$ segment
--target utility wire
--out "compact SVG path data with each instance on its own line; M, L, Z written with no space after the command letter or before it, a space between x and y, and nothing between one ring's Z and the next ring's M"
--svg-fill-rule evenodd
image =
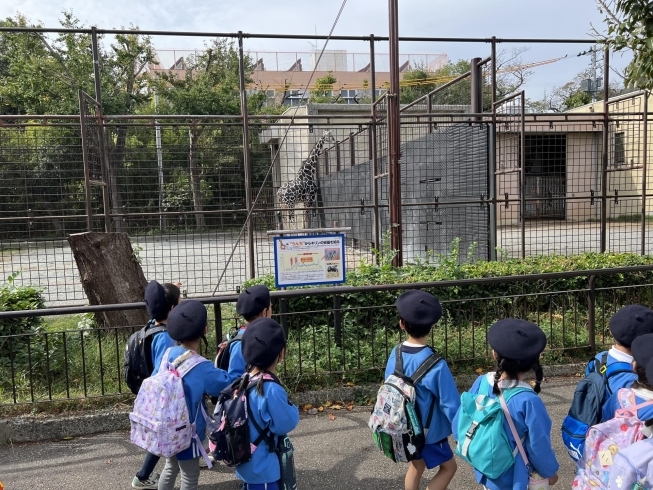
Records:
M249 222L251 227L250 218L266 182L269 177L271 172L296 116L299 107L304 100L306 95L306 90L303 90L302 96L297 106L287 127L279 145L256 196L251 207L248 211L247 217L240 231L240 232L217 283L212 296L214 296L231 262L242 237L244 230ZM309 86L314 76L320 61L336 26L348 0L344 0L340 8L322 49L309 78L305 87ZM243 151L249 151L245 147Z

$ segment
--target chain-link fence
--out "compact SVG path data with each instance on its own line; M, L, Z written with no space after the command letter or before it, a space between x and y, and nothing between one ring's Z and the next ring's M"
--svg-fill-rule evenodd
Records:
M238 87L237 75L224 92L230 103L219 107L228 115L192 115L191 109L176 116L160 85L161 99L152 98L145 78L134 78L128 105L117 95L109 58L95 47L80 69L85 75L68 89L74 105L59 104L57 114L27 116L43 107L38 102L52 97L53 88L44 84L30 112L0 113L0 274L22 271L16 282L44 288L48 305L72 304L86 301L66 237L89 230L128 232L147 278L182 281L190 297L236 290L245 280L273 272L272 231L346 227L348 267L378 258L373 250L384 250L384 236L391 229L389 179L388 100L396 95L387 92L383 53L374 53L375 38L359 38L370 45L370 56L329 53L324 64L344 60L343 73L363 89L333 89L326 103L313 103L306 93L285 86L282 99L292 105L283 114L265 115L268 101L255 99L262 89L253 82ZM493 57L472 59L466 73L439 55L423 55L425 66L413 55L401 58L406 73L422 70L440 73L437 78L404 79L400 88L401 253L405 262L428 261L458 242L462 258L492 259L599 251L650 253L650 197L648 92L636 92L562 113L531 113L526 108L526 94L504 77L523 78L522 67L510 68L496 47L504 40L488 39ZM180 76L209 52L197 51L165 61L145 49L138 61L151 68L150 77L172 70ZM257 51L234 52L213 43L214 52L257 73L272 69L272 60ZM7 50L31 49L35 54L48 55L39 32L27 28L15 33L3 28L0 33L11 37ZM101 33L118 37L129 32L86 30L62 33L63 41L89 43ZM67 64L76 60L62 58L43 68L76 77ZM102 106L87 94L99 88L105 97ZM94 57L105 81L94 85ZM258 101L259 106L241 109L242 100ZM296 76L308 84L308 73Z

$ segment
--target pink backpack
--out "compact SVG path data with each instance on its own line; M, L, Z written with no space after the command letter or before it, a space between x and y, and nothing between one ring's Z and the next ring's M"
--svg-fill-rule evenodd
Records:
M171 363L162 361L158 373L144 380L135 401L133 411L129 414L131 426L131 442L153 454L169 458L188 448L191 444L192 439L196 439L198 448L207 461L209 468L212 467L196 432L196 424L191 422L184 394L182 378L199 364L209 361L190 349ZM194 421L200 413L209 420L200 401ZM168 360L171 347L164 354L162 359Z
M630 389L620 389L617 396L621 409L617 410L613 419L593 426L588 430L584 450L583 458L578 461L578 471L573 483L573 490L608 490L610 472L615 455L621 450L644 438L641 430L645 423L638 418L637 411L645 406L652 405L653 400L637 405L634 392Z

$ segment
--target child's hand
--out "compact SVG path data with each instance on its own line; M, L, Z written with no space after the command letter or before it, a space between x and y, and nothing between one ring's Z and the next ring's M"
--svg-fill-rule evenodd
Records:
M559 478L558 474L556 473L554 476L549 478L549 485L555 485L557 482Z

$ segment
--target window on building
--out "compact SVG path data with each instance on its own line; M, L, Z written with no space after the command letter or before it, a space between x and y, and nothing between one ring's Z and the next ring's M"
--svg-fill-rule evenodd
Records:
M356 97L357 97L357 90L353 89L344 89L340 91L341 100L342 99L343 100L345 104L355 104L359 103Z
M620 165L624 165L626 161L625 154L625 132L620 132L615 134L614 145L614 162L615 166Z
M286 105L296 106L300 104L302 100L303 93L299 90L289 90L285 98L284 103Z

